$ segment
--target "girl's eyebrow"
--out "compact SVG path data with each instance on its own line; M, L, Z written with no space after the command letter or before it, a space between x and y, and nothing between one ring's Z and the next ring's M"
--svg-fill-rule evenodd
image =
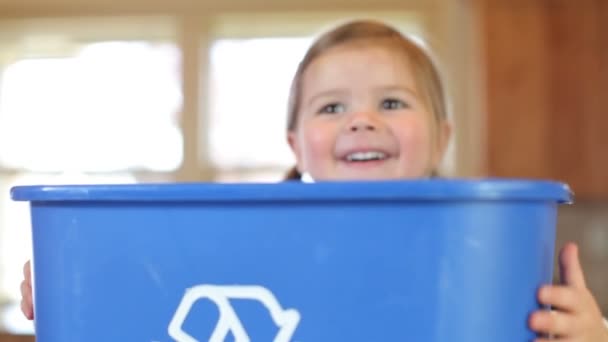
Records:
M400 91L408 93L416 97L418 97L418 93L413 89L407 86L399 85L390 85L388 86L383 86L378 88L379 92L394 91Z
M310 98L307 102L307 105L310 106L313 102L319 98L332 96L336 96L343 95L348 93L348 91L343 89L328 89L330 90L326 90L319 92L312 96Z
M348 94L348 90L344 89L330 89L321 91L311 96L307 103L308 106L311 106L313 102L320 98L334 96L339 96L343 95ZM419 94L415 90L407 86L401 85L388 85L386 86L382 86L375 89L379 92L396 91L400 91L408 93L413 96L417 98Z

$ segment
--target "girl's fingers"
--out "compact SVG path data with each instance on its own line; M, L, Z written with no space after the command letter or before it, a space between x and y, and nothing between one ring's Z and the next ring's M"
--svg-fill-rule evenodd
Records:
M561 249L559 257L560 271L562 283L565 285L580 288L586 288L586 284L584 274L580 262L578 252L578 248L575 243L569 242Z
M25 279L28 283L31 283L31 264L29 260L24 264L23 270L23 274Z
M555 311L538 311L531 315L529 322L530 328L537 333L561 337L567 337L576 333L575 329L577 325L573 322L575 318L571 315L566 313Z
M582 297L579 289L571 288L564 286L543 286L538 293L538 299L541 304L549 305L555 308L569 312L576 312L580 311Z
M29 319L33 319L33 312L32 301L31 286L24 280L21 284L20 288L21 290L22 299L20 305L21 303L21 309L24 315Z

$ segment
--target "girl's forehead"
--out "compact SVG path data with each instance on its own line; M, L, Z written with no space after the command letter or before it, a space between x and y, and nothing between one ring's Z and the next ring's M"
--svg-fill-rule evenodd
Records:
M360 60L366 60L373 61L375 60L388 61L405 69L410 69L410 58L406 50L397 46L391 45L389 41L382 40L380 41L358 41L346 43L331 47L319 54L312 62L309 66L309 68L315 64L331 64L344 65L344 62L351 58L356 58ZM377 67L382 65L369 65L366 67Z
M312 87L321 87L326 86L333 87L380 86L399 85L415 88L414 76L409 56L402 50L384 43L357 42L345 44L329 48L314 59L305 71L303 77L304 89Z

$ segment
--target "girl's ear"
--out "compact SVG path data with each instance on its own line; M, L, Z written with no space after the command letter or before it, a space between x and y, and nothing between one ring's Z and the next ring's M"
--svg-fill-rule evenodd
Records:
M289 131L287 137L288 143L293 153L296 160L296 167L299 172L302 172L301 165L301 152L297 137L295 131Z
M439 124L437 135L437 143L435 152L434 161L435 168L438 168L445 156L446 151L449 144L450 139L452 132L452 127L450 123L446 120L442 120Z

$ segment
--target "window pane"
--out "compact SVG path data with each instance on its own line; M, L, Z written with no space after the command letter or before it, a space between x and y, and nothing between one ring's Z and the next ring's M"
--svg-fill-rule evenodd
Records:
M157 171L175 170L182 162L182 136L178 126L178 116L182 103L179 75L179 51L174 44L137 41L111 41L83 45L75 55L58 58L21 59L4 69L0 86L0 164L5 167L38 171L81 171L104 172L131 169L145 169Z
M292 78L299 62L311 42L311 38L258 38L260 39L219 40L214 43L211 50L210 91L210 153L211 161L215 166L225 170L291 166L295 162L286 142L287 101Z

